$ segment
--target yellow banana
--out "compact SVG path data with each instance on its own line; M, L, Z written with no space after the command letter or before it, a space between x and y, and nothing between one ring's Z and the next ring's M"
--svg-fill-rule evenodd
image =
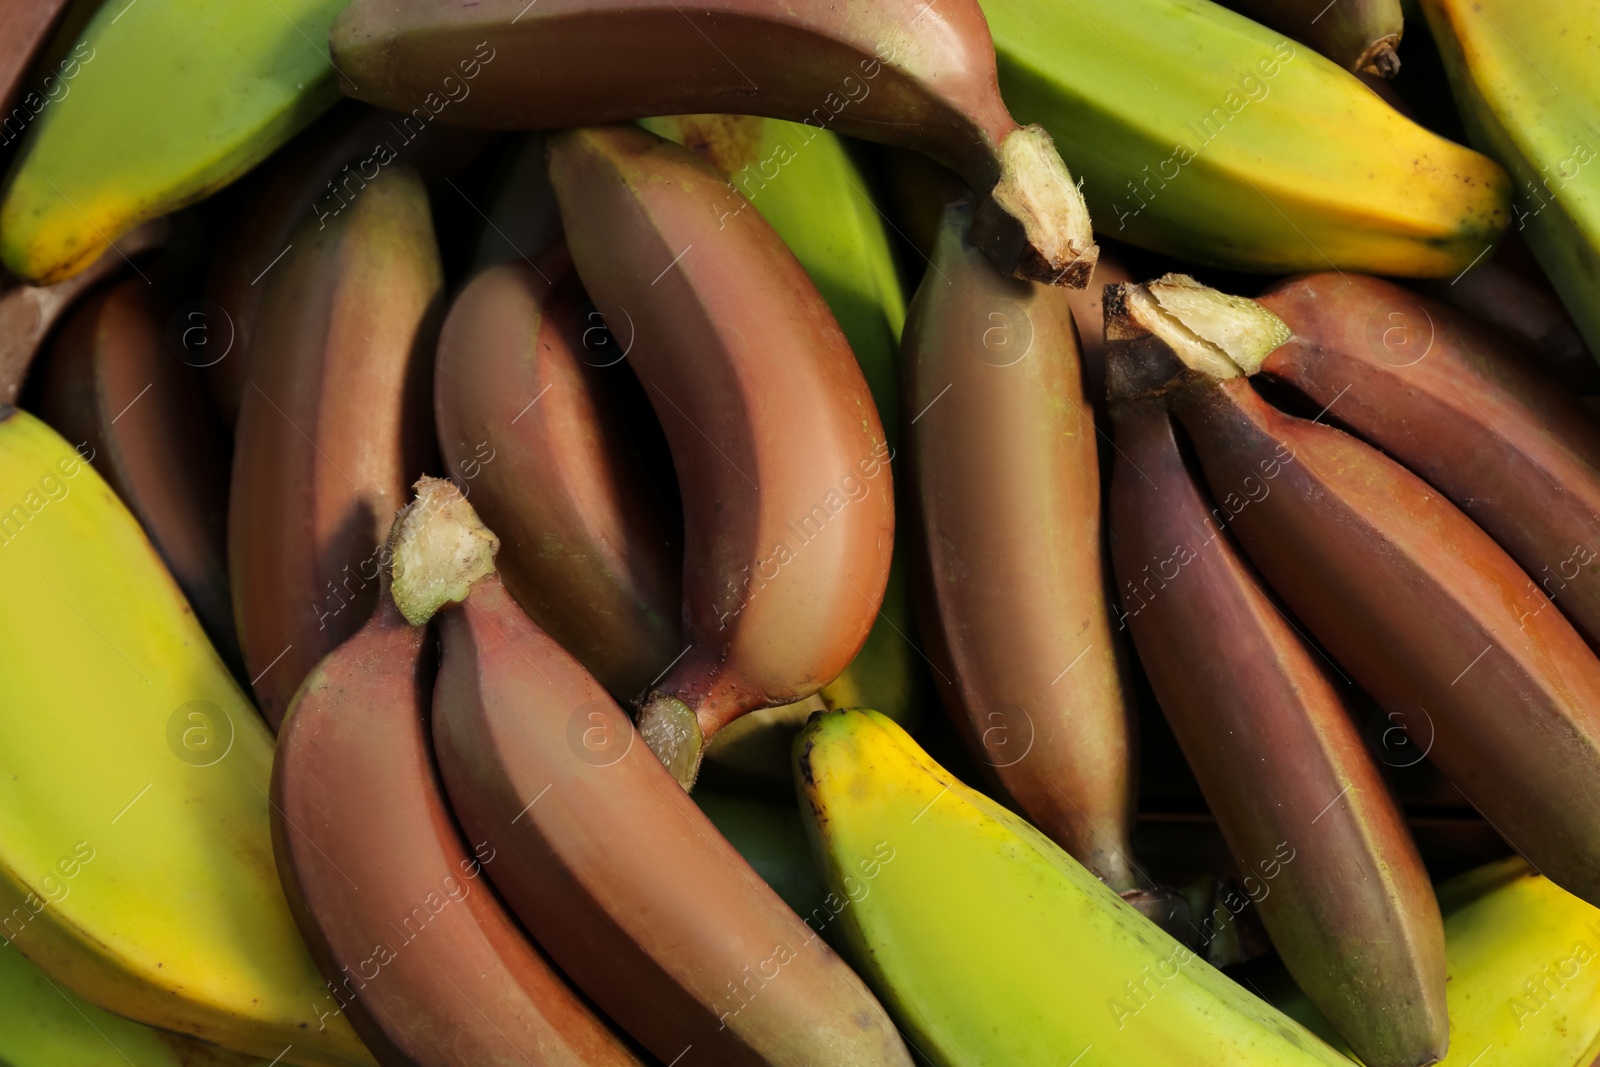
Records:
M66 91L40 110L0 196L0 261L32 284L54 283L78 273L134 226L201 198L238 178L339 98L327 49L328 29L344 0L140 0L101 4L61 72Z
M17 951L0 949L0 1062L12 1067L125 1067L130 1063L143 1067L264 1067L264 1060L218 1049L183 1035L151 1028L106 1012L61 987Z
M1473 145L1505 165L1515 181L1514 224L1521 231L1594 352L1600 352L1600 120L1595 111L1600 97L1600 54L1595 47L1595 27L1600 24L1600 1L1526 4L1507 0L1424 0L1422 7L1439 48L1467 134Z
M1043 123L1082 186L1099 234L1214 266L1277 273L1337 269L1392 275L1454 277L1493 244L1508 221L1509 178L1495 162L1438 136L1403 117L1347 71L1305 46L1205 0L981 0L997 47L1002 94L1019 121Z
M145 1023L192 1034L228 1048L291 1064L372 1063L330 997L296 929L277 877L270 838L267 794L273 745L264 723L223 664L133 516L67 442L26 412L0 408L0 586L7 594L0 625L0 934L62 986L104 1008Z
M1022 1067L1084 1063L1138 1064L1142 1067L1282 1067L1346 1062L1316 1037L1224 976L1148 921L1046 837L996 802L962 784L932 760L890 719L866 710L816 715L795 745L802 815L831 894L826 898L848 953L923 1057L939 1065Z
M1440 885L1437 890L1445 927L1448 974L1447 998L1451 1029L1450 1051L1438 1067L1590 1067L1600 1055L1600 910L1568 893L1531 869L1521 857L1512 857L1463 874ZM1336 1043L1331 1027L1285 975L1268 985L1268 996L1286 1013Z
M868 181L836 134L807 125L751 116L695 115L645 119L640 123L659 135L690 147L719 169L777 231L816 285L847 336L872 393L889 442L898 448L900 393L896 351L907 311L882 216L868 194ZM873 707L911 729L920 718L924 673L909 637L914 631L910 590L902 552L897 546L880 613L862 649L843 673L818 694L829 708ZM707 752L708 761L787 783L789 742L817 703L808 701L753 712L722 731Z

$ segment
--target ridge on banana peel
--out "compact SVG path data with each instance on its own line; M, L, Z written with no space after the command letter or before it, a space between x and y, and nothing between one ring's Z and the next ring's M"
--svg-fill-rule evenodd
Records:
M1537 4L1508 3L1504 0L1423 0L1421 7L1438 46L1467 135L1474 147L1499 161L1513 176L1513 219L1583 333L1591 353L1600 353L1600 131L1594 121L1596 100L1600 100L1600 69L1594 45L1594 27L1600 23L1600 4L1593 0Z
M0 193L0 261L21 278L37 284L60 282L85 268L134 226L200 199L238 178L339 98L325 42L329 27L344 0L269 0L265 3L203 0L142 0L137 4L104 3L82 34L69 92L40 112Z
M1141 1067L1326 1067L1347 1062L1310 1032L1244 990L1149 922L1037 830L939 767L894 722L869 710L819 713L802 733L794 749L802 812L848 952L922 1056L940 1067L992 1064L1059 1067L1089 1053L1095 1062L1137 1064Z
M1305 46L1206 0L982 0L998 51L1001 88L1019 120L1044 124L1077 177L1101 235L1208 265L1270 274L1338 268L1401 276L1455 277L1494 243L1509 220L1509 179L1498 163L1420 127L1394 110L1351 74Z
M892 449L900 449L900 377L896 359L907 308L883 219L868 191L869 182L841 138L831 132L779 119L734 115L683 115L640 120L643 127L692 149L724 174L779 235L805 269L840 325L862 370ZM905 547L896 541L882 605L863 648L839 676L806 701L751 712L722 730L707 747L706 760L711 764L791 789L790 750L793 738L813 710L872 706L910 730L920 721L926 675L907 636L914 631Z
M13 710L0 718L0 906L7 951L22 951L64 988L120 1015L285 1063L328 1065L373 1063L343 1018L318 1015L327 993L292 919L273 865L266 800L273 744L264 724L218 656L134 518L65 440L24 411L0 409L0 579L8 593L8 608L0 614L0 706Z
M1511 857L1454 877L1436 887L1445 927L1448 974L1447 996L1451 1023L1451 1051L1437 1067L1591 1067L1600 1061L1600 910L1578 899L1531 869L1521 857ZM1286 975L1261 979L1271 1003L1348 1054L1330 1025Z
M114 1015L63 989L18 951L0 948L0 1062L10 1067L122 1067L131 1062L139 1067L268 1067L265 1059L224 1050L178 1033L157 1029Z

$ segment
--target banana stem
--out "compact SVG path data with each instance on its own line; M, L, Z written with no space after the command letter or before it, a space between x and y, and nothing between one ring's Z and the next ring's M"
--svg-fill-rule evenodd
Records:
M495 571L494 560L500 540L486 528L457 486L447 480L424 476L415 484L416 498L397 514L388 542L392 562L392 595L397 606L412 625L423 626L444 604L464 601L474 583Z
M703 734L695 712L681 699L655 689L647 696L640 706L638 726L641 737L685 790L691 789L697 777L703 749Z
M1109 287L1104 303L1106 342L1135 342L1148 337L1159 343L1157 351L1146 353L1138 361L1108 369L1113 397L1126 397L1157 390L1183 376L1183 369L1213 381L1255 374L1273 351L1289 340L1293 332L1276 314L1254 300L1225 294L1202 285L1186 275L1170 274L1146 284L1127 283ZM1181 362L1182 368L1172 367L1170 356Z
M1001 270L1020 278L1082 289L1088 284L1098 257L1087 205L1044 128L1036 124L1011 130L1001 141L998 154L999 178L978 208L971 235L972 244L984 250Z

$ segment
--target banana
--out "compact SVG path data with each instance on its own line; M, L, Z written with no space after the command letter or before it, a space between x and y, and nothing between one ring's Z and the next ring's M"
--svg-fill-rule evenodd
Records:
M120 252L109 250L84 271L65 281L48 286L16 285L10 288L0 288L0 404L15 404L25 378L46 340L60 318L94 287L117 275L151 250L165 243L169 228L167 221L162 219L144 224L123 239Z
M56 338L42 372L39 413L61 434L87 448L85 453L144 527L222 656L233 667L239 663L226 565L226 530L230 445L198 371L174 356L156 296L143 278L131 277L98 294L74 311Z
M151 1028L109 1013L63 989L17 951L0 949L0 1061L13 1067L124 1067L131 1062L141 1067L268 1067L265 1060L217 1049L180 1034Z
M8 408L0 427L0 560L8 607L0 616L0 707L11 709L0 725L0 932L10 944L0 951L21 951L64 988L109 1011L267 1059L324 1065L372 1063L352 1030L338 1019L319 1029L315 1009L322 983L301 941L274 872L266 801L273 740L218 656L132 515L66 441L31 416Z
M1470 143L1505 166L1514 180L1514 221L1580 328L1591 352L1600 352L1600 303L1595 294L1600 285L1600 125L1594 118L1594 102L1600 95L1600 78L1590 34L1600 12L1598 0L1531 6L1497 0L1423 0L1422 7L1443 61Z
M369 622L316 667L298 692L282 727L272 770L273 842L292 909L328 983L318 1015L347 1013L356 1030L384 1063L487 1067L522 1065L637 1065L639 1061L624 1048L527 939L482 876L497 854L487 841L467 849L448 810L425 736L432 672L425 633L409 625L386 595Z
M647 119L640 124L661 136L688 146L726 176L782 238L824 298L849 342L867 382L891 449L900 448L900 378L897 362L899 341L905 318L905 303L882 214L868 194L869 181L838 136L787 121L749 116L697 115ZM827 707L873 707L911 730L920 718L925 675L909 636L915 632L904 553L896 546L882 606L863 647L844 672L819 692ZM776 707L751 714L761 718L776 712L775 734L757 761L740 760L741 767L791 788L789 748L810 707L797 715ZM713 762L733 739L723 732L706 753Z
M0 149L9 146L32 119L63 93L58 78L49 77L50 84L40 86L44 90L22 94L20 90L36 58L48 40L52 30L68 6L68 0L16 0L0 12Z
M1385 281L1361 276L1318 274L1275 285L1258 302L1289 326L1294 335L1257 364L1240 367L1294 387L1335 420L1410 468L1450 499L1501 544L1592 645L1600 649L1600 428L1580 402L1524 364L1513 347L1471 318Z
M1600 1048L1600 913L1531 870L1524 860L1514 856L1457 876L1437 888L1447 940L1452 1048L1439 1067L1593 1067ZM1273 1003L1307 1027L1336 1041L1326 1022L1292 982L1262 980Z
M1015 113L1048 128L1082 185L1100 234L1206 265L1270 273L1337 269L1396 275L1455 277L1496 241L1509 219L1510 180L1496 163L1410 122L1336 64L1241 16L1201 0L983 0L998 53L1002 89Z
M1108 340L1116 455L1110 490L1111 543L1123 608L1122 623L1130 630L1152 686L1242 872L1241 885L1212 907L1200 933L1252 901L1286 966L1371 1067L1402 1067L1435 1062L1448 1048L1444 935L1431 884L1390 790L1327 670L1279 610L1214 514L1213 503L1192 479L1164 401L1137 394L1141 336L1123 343L1112 322Z
M38 115L0 194L0 262L35 285L58 282L84 269L135 226L206 196L242 175L339 98L324 40L343 0L272 0L268 3L213 4L207 0L143 0L136 6L105 3L90 22L75 52L77 71L66 94Z
M671 446L685 511L684 648L639 702L641 735L685 787L694 781L706 739L750 709L797 701L836 679L863 646L884 595L893 536L890 451L866 384L842 333L803 270L775 233L729 184L690 152L632 125L566 131L550 139L551 176L574 261L587 289L644 385Z
M1391 79L1399 72L1400 62L1397 51L1403 32L1403 12L1400 0L1349 0L1331 5L1322 0L1227 0L1225 5L1301 42L1308 44L1337 64L1354 73L1365 73Z
M1252 996L1146 920L1041 833L991 799L969 788L934 762L892 721L871 711L843 711L815 716L795 747L802 814L852 958L876 987L923 1058L937 1065L1004 1064L1016 1067L1092 1062L1182 1067L1341 1064L1346 1062L1298 1025Z
M917 533L929 576L932 644L941 650L940 687L968 746L989 775L1047 835L1118 891L1141 888L1129 842L1136 800L1132 717L1107 601L1095 426L1084 395L1070 303L1064 291L1003 277L966 241L970 205L948 208L926 277L913 302L906 336L907 410L917 412L909 440L922 525Z
M636 425L654 431L654 418L636 380L591 308L564 248L529 263L514 261L490 268L474 278L456 299L439 337L434 404L443 456L452 477L470 494L478 511L503 540L500 571L510 593L538 625L583 664L610 692L623 701L645 690L680 653L682 543L670 483L663 487L646 464L645 454L666 451L659 434L632 432Z
M739 115L681 115L641 120L640 126L689 148L725 176L789 247L828 305L851 346L873 396L888 441L900 441L900 389L896 355L907 311L882 215L868 193L870 182L837 135L796 122Z
M484 528L454 483L424 477L393 538L394 601L415 626L439 611L442 651L432 707L434 747L449 800L469 840L487 842L496 858L485 866L490 879L542 947L590 998L665 1064L693 1052L690 1062L745 1065L911 1065L888 1018L856 976L781 902L706 820L595 680L517 607L494 572L495 536Z
M1600 394L1600 372L1575 323L1516 231L1510 231L1493 253L1453 282L1433 281L1416 286L1424 293L1492 326L1515 342L1519 359L1541 369L1570 392L1582 395Z
M1320 423L1284 414L1262 400L1240 368L1259 363L1290 337L1290 329L1262 306L1170 277L1154 288L1124 286L1108 304L1107 330L1142 348L1139 388L1169 393L1227 525L1261 574L1310 633L1377 703L1393 728L1403 730L1510 844L1553 881L1592 903L1600 897L1600 730L1600 660L1514 561L1470 519L1407 469L1355 438Z
M305 218L292 236L291 247L264 283L237 432L228 525L230 567L238 634L262 714L276 728L301 681L320 659L360 627L377 601L379 565L372 546L383 543L384 527L405 497L405 487L428 463L433 450L427 392L442 295L441 269L425 191L415 171L399 166L385 170L332 219Z
M975 239L1007 273L1082 287L1095 256L1094 239L1080 193L1042 129L1017 127L999 96L990 37L976 0L948 0L937 6L914 0L894 0L851 11L828 0L798 0L778 10L760 0L720 0L686 9L672 0L547 0L533 7L515 0L355 0L335 21L329 42L348 94L396 110L426 109L453 122L489 128L566 128L653 116L725 111L784 119L928 152L964 176L980 202Z
M213 396L228 427L235 427L246 386L247 367L268 277L277 271L302 219L315 217L319 231L345 210L379 173L398 162L415 167L428 184L447 184L481 155L486 140L483 134L383 111L352 101L343 101L228 193L230 225L215 253L206 287L211 315L191 316L190 325L216 333L224 353L195 360L205 363Z

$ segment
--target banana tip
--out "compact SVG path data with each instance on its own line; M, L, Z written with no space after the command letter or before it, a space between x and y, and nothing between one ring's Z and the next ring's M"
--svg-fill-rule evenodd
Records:
M648 694L639 707L638 729L646 744L686 791L691 789L697 776L704 744L704 736L695 713L683 700L657 690Z

